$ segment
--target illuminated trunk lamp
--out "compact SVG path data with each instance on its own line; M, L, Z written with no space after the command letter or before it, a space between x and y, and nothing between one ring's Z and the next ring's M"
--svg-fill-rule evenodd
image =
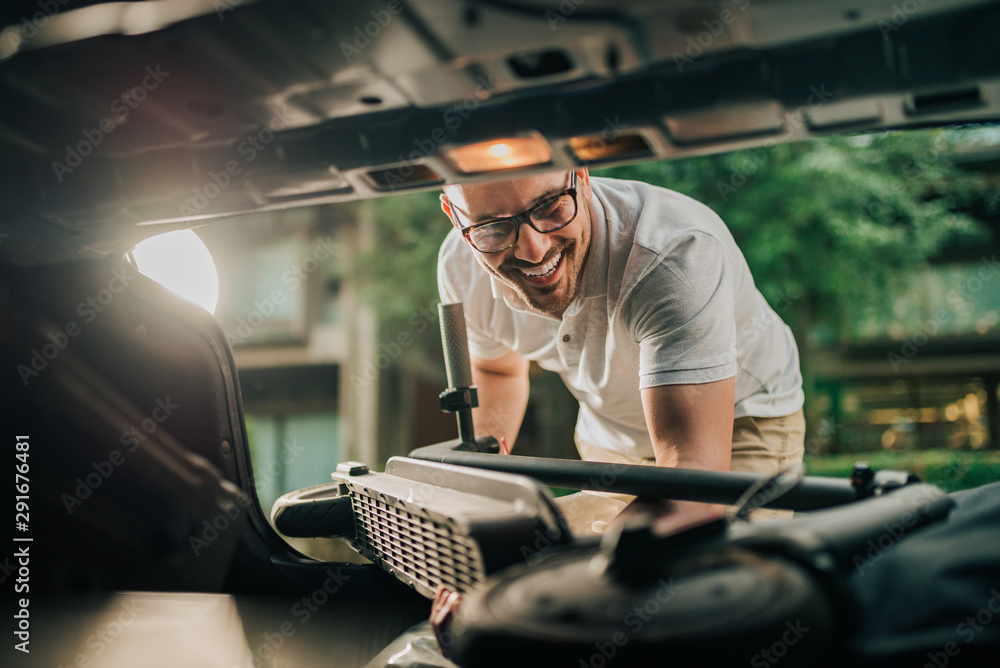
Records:
M535 134L527 136L499 139L447 149L443 155L460 173L473 174L543 165L551 162L552 154L550 146L540 135Z
M637 133L625 133L609 140L602 134L589 135L574 137L569 140L569 148L575 159L581 163L596 163L617 160L622 160L653 156L654 152L644 137Z

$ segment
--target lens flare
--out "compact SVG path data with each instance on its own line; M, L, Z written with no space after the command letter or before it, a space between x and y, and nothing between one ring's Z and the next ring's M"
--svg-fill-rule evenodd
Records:
M214 261L208 249L199 237L192 230L180 230L159 235L142 241L133 249L132 253L137 269L146 276L156 281L179 296L192 302L214 314L219 294L219 277Z

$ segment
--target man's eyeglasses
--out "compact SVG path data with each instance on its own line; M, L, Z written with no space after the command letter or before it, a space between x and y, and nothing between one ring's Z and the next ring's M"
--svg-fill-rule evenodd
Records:
M576 171L571 173L570 187L564 191L546 199L527 210L514 216L495 219L472 225L461 229L462 233L475 249L484 253L500 252L516 244L521 223L526 222L539 233L547 234L563 228L574 220L577 213Z

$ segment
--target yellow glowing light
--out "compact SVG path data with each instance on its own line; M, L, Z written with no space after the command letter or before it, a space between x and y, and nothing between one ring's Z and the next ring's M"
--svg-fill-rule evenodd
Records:
M534 134L527 136L505 138L501 140L494 140L452 148L445 151L445 156L461 173L472 174L514 168L527 167L546 164L552 160L552 149L541 135Z
M217 269L208 249L198 236L191 230L180 230L159 235L142 241L133 249L132 253L137 269L146 276L156 281L179 296L200 306L211 313L215 311L219 294L219 282Z
M937 408L933 407L920 408L920 415L918 421L922 423L935 423L939 421L939 412Z
M981 415L979 401L977 395L974 393L969 393L964 398L964 410L967 420L974 422L978 421Z
M511 150L507 144L503 143L499 143L489 147L489 154L494 157L499 158L505 158L510 156Z

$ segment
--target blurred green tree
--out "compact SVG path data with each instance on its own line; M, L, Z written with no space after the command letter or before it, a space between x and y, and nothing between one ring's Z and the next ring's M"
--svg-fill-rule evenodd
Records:
M373 201L374 239L370 248L356 255L352 275L358 278L366 299L377 311L381 319L389 321L405 320L418 306L433 303L437 297L436 266L438 249L452 226L439 206L438 192L419 192L381 198Z

